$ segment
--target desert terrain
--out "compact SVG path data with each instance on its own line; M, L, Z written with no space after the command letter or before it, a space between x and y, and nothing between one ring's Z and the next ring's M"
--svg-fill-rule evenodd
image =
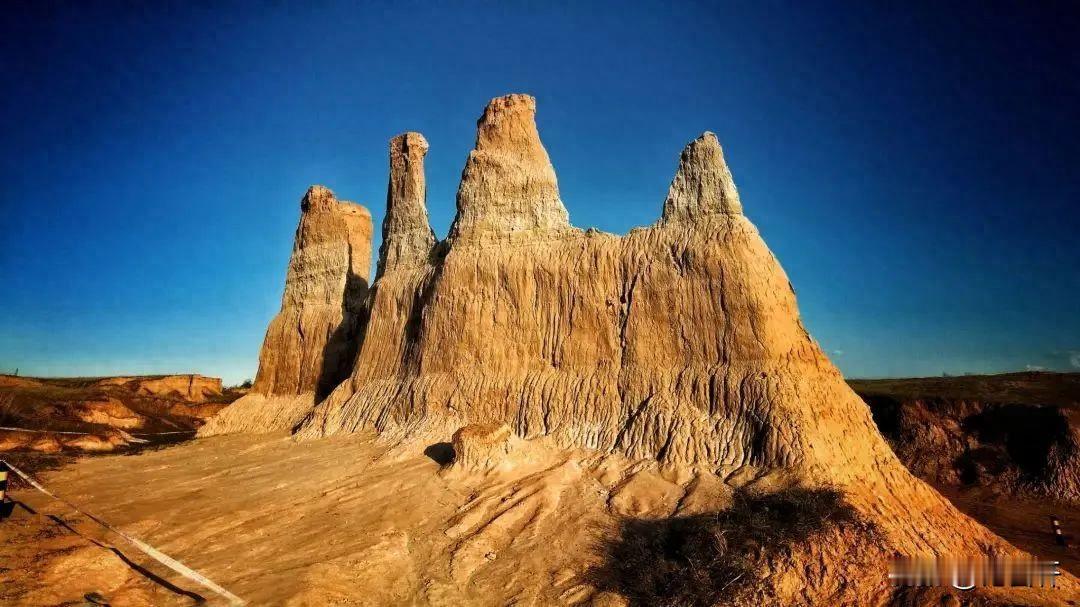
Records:
M106 452L150 441L158 443L191 437L201 425L246 391L238 388L223 388L220 379L191 374L177 375L82 378L40 378L0 375L0 452L36 452L45 453Z
M132 455L97 455L40 475L44 483L67 499L175 557L255 605L592 605L658 604L648 596L624 598L637 579L611 566L610 555L651 554L650 568L664 560L618 534L627 522L659 526L733 507L737 482L672 478L650 461L631 462L585 450L567 451L542 444L517 445L500 470L454 470L454 445L435 443L424 449L386 447L366 433L299 442L281 433L211 437ZM20 505L1 527L0 559L4 561L2 600L23 605L75 604L92 592L117 605L228 604L222 599L158 564L81 515L22 486L14 494ZM868 575L861 595L834 603L828 597L843 594L844 581L829 582L823 564L840 553L848 566L879 562L881 547L867 542L856 550L826 546L869 530L832 513L838 523L805 520L809 530L785 530L809 545L750 528L773 543L747 551L757 578L724 597L761 604L876 604L889 597L891 604L938 605L945 595L964 599L963 605L1023 604L1067 604L1069 594L1046 595L1034 590L1015 590L1006 603L993 593L925 589L891 597L883 580ZM1043 518L1047 505L1032 503L1018 511L1015 502L957 491L950 496L961 509L1017 545L1047 557L1062 557L1067 572L1078 571L1075 550L1056 550ZM815 561L822 568L814 579L816 595L800 599L802 568ZM673 583L694 584L695 578L676 568L668 573ZM785 597L774 594L775 576L791 576ZM768 525L776 524L756 501L747 504ZM1062 521L1070 529L1080 524L1074 509Z
M424 162L430 145L418 132L390 140L386 219L374 277L370 267L373 228L369 211L315 185L304 195L279 312L268 325L252 390L198 426L196 439L165 448L90 457L36 474L68 502L165 552L252 605L1075 605L1080 598L1074 554L1049 545L1048 522L1025 519L1059 508L1065 526L1076 526L1077 449L1074 400L1053 399L1006 377L992 395L930 381L847 383L800 320L794 287L748 217L716 134L705 132L684 147L656 221L621 236L573 226L560 197L556 175L535 123L536 99L517 93L493 99L481 114L458 189L454 222L443 240L429 227ZM152 561L69 506L17 484L11 494L21 505L0 526L0 599L16 604L178 605L228 600ZM893 587L887 575L893 557L970 556L1024 558L1060 556L1065 570L1052 587ZM156 414L127 407L154 424L178 423L171 407ZM133 417L117 409L105 421Z

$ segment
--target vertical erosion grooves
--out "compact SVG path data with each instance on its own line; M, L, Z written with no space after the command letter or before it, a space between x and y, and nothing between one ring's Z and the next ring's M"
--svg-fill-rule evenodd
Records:
M792 285L754 226L742 214L743 206L716 137L708 132L686 146L657 223L620 237L570 226L552 169L534 124L535 100L517 95L494 99L479 121L476 146L467 161L457 199L458 213L447 241L432 247L423 263L387 268L374 285L370 320L351 376L313 410L296 431L308 439L369 428L394 441L440 436L443 441L465 423L504 424L524 440L543 436L564 447L584 447L752 481L764 489L786 485L833 486L883 532L891 549L907 555L1003 553L1015 550L959 512L902 466L873 425L869 409L851 390L801 324ZM414 210L411 235L425 235L426 212L416 199L397 208Z
M239 432L265 432L292 428L307 413L314 402L321 399L350 374L359 347L366 318L372 230L370 213L362 206L337 200L331 191L321 186L312 186L301 201L301 215L287 272L281 310L269 324L260 353L258 371L251 393L223 410L199 430L200 436Z

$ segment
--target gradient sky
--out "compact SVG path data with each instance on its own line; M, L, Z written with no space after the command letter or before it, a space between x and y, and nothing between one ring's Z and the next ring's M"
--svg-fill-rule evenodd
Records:
M619 233L656 220L682 146L706 129L719 134L747 211L791 277L806 325L847 375L858 377L1080 368L1080 19L1063 3L908 3L891 8L806 2L660 5L529 3L518 4L308 3L49 3L5 4L0 41L0 212L0 370L38 376L201 371L234 383L254 375L265 326L278 309L301 195L314 182L370 207L379 232L387 179L387 139L402 131L419 130L428 138L428 203L437 234L444 235L452 219L457 182L474 137L475 122L489 98L514 91L538 97L538 123L574 224Z

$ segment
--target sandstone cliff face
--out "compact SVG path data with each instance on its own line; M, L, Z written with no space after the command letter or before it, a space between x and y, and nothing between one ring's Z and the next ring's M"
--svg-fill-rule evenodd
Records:
M447 240L405 265L387 264L373 287L370 318L353 373L299 426L299 437L317 437L372 428L391 441L444 441L465 424L506 424L522 439L546 438L564 447L582 447L717 475L732 485L779 486L792 483L841 486L854 506L883 527L893 548L908 552L980 552L988 546L1011 549L908 473L876 430L867 406L851 391L800 322L793 290L781 267L746 216L716 136L706 133L685 148L658 223L620 236L571 227L559 196L555 175L534 125L535 101L514 95L493 100L479 121L476 147L467 161L457 199L458 213ZM428 234L425 210L416 196L397 208L410 214L411 233ZM392 162L391 204L395 183L420 179Z
M363 206L337 200L328 188L313 185L301 201L301 216L288 269L281 310L268 327L260 354L259 368L251 393L237 401L200 430L200 436L247 430L265 431L291 428L316 401L349 375L365 321L371 251L372 225L370 214Z

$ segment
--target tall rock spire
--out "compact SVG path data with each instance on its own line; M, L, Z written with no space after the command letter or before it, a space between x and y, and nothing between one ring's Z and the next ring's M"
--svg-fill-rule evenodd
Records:
M380 251L376 278L388 271L404 267L413 267L424 263L436 241L435 235L430 226L426 204L426 184L424 170L424 158L429 148L428 143L420 133L408 132L392 138L389 145L390 166L386 214L383 224L383 238Z
M371 256L372 223L370 213L363 206L338 200L330 189L317 185L310 188L301 201L301 214L287 271L281 309L268 326L259 356L259 367L252 390L200 429L202 436L254 430L261 432L292 428L311 407L350 374L367 314L366 305Z
M570 225L567 212L560 199L556 176L547 153L540 140L535 122L536 100L528 95L515 94L492 99L478 122L475 149L470 153L457 194L457 215L450 232L450 240L482 241L503 239L521 233L569 229Z
M301 216L287 273L281 310L268 328L260 355L260 364L252 391L269 395L325 394L348 375L356 351L355 334L363 322L370 272L372 225L370 213L362 206L337 199L328 188L317 185L310 187L301 202Z
M732 176L724 158L722 148L713 132L706 132L686 146L682 152L678 170L671 184L664 204L663 217L664 221L676 221L717 214L742 215L742 206Z

